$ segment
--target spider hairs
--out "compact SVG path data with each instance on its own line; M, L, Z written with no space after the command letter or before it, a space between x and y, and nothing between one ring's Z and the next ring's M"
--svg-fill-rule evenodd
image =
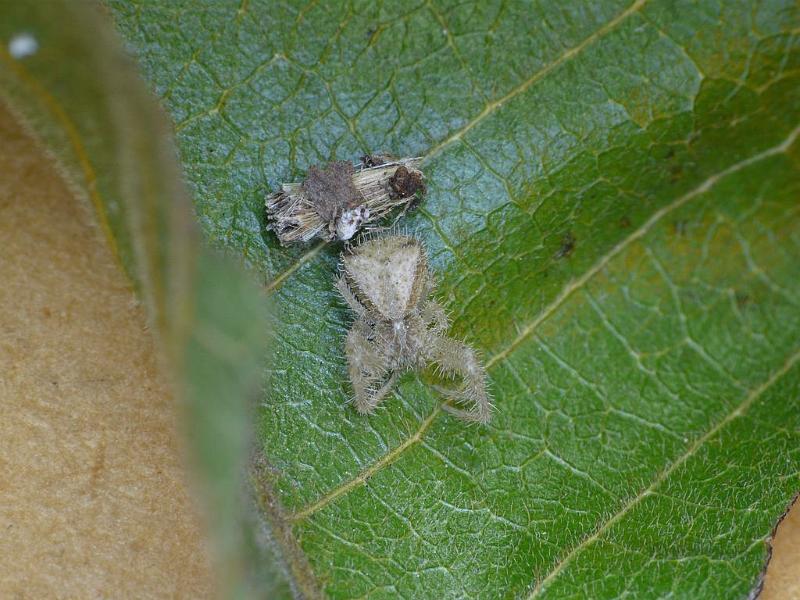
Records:
M345 350L356 409L363 414L371 414L393 387L399 375L408 370L419 370L434 364L443 375L461 380L455 388L436 388L452 401L443 405L445 410L469 422L486 423L491 419L492 407L486 384L486 372L475 351L469 346L446 335L450 323L443 308L432 296L436 283L428 265L427 253L421 241L412 235L377 235L348 250L342 256L342 272L336 286L349 307L356 313L356 319L346 337ZM468 405L465 410L457 405Z
M363 225L380 220L398 206L403 206L402 214L418 205L426 191L423 174L419 169L421 158L395 159L386 155L364 155L358 168L348 161L334 161L322 167L312 166L303 182L281 184L281 190L268 196L266 203L268 228L275 231L281 244L285 246L297 242L307 242L316 237L327 241L350 240Z

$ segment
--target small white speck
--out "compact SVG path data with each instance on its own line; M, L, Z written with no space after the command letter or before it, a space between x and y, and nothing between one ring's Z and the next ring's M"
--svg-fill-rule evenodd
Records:
M8 45L8 50L13 58L20 59L30 56L36 53L39 47L38 42L34 36L28 33L21 33L12 37Z

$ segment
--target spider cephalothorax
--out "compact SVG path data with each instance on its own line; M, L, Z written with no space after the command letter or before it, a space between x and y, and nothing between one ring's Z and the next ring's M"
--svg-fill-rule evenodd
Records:
M443 374L462 379L460 388L440 391L456 402L472 404L471 410L464 410L445 404L445 409L466 420L487 423L491 417L491 402L486 389L485 372L473 349L463 343L447 337L448 319L443 309L431 296L436 284L428 269L426 252L421 242L415 238L403 235L393 235L373 238L352 249L343 256L343 275L337 282L338 290L358 317L347 335L346 350L350 376L355 394L354 403L360 413L371 413L392 388L397 378L402 372L435 363Z

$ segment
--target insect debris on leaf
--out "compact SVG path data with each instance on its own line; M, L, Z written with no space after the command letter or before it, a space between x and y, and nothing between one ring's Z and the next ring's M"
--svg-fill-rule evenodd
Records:
M444 409L467 421L486 423L491 419L492 404L486 388L486 372L476 353L470 346L446 336L449 323L445 311L432 296L435 286L434 277L428 268L426 252L421 240L405 235L387 235L373 237L344 253L342 259L342 274L335 285L357 317L347 335L345 347L351 382L355 393L354 402L356 409L363 414L372 413L403 372L435 364L443 375L461 378L461 385L454 389L436 388L456 403L472 405L468 411L445 404Z
M386 155L367 155L361 158L362 167L357 168L348 161L334 161L322 167L312 166L303 182L282 184L281 190L267 197L266 206L269 223L268 228L275 231L282 245L298 242L307 242L316 237L329 241L351 239L363 225L378 221L397 207L403 207L403 213L417 205L426 192L423 174L418 167L422 160L418 158L394 159Z

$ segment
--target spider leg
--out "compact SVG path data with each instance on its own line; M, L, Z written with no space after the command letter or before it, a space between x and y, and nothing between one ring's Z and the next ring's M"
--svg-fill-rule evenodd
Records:
M368 399L360 405L356 401L356 408L363 414L367 414L373 412L383 399L393 388L399 375L399 371L393 371L390 376L380 388L372 391Z
M431 298L429 301L434 302L431 296L437 287L438 285L438 280L436 276L432 272L428 272L426 279L425 291L424 292L423 297L427 298Z
M446 332L449 327L449 320L445 311L439 303L433 300L427 300L423 306L421 312L421 316L426 326L431 326L431 332L438 336Z
M382 399L392 388L396 379L396 373L390 373L385 359L379 352L375 343L367 338L369 327L362 321L357 321L349 332L346 341L346 353L348 361L349 373L354 392L354 404L359 413L366 414L372 413Z
M486 373L472 348L465 344L443 336L433 336L430 340L427 356L430 361L438 364L442 373L453 376L459 376L464 380L461 389L454 390L438 388L443 394L459 403L470 403L474 406L469 410L464 410L444 404L443 409L465 420L481 423L486 423L491 419L492 405L486 386Z
M359 318L366 318L366 310L362 304L358 300L353 293L343 276L337 279L335 284L342 297L351 309L356 313Z

